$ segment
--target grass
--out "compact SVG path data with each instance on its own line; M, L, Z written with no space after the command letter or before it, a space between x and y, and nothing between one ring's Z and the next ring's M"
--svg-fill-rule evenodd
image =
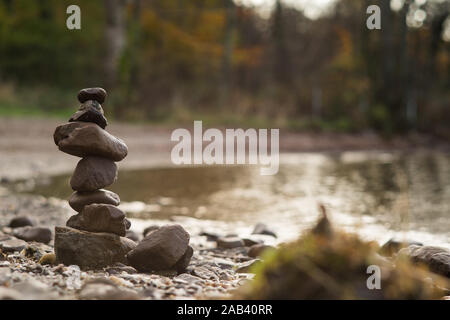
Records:
M280 128L295 131L342 132L349 132L354 129L349 120L344 118L334 120L312 119L308 117L293 117L286 115L280 111L273 116L261 112L257 114L242 111L238 108L224 110L213 107L209 109L199 110L194 110L182 104L182 105L155 108L150 115L144 108L135 107L123 109L121 120L130 123L152 124L172 127L177 126L192 126L194 120L202 120L205 127L250 128ZM68 88L34 87L21 88L10 84L0 84L0 117L28 117L68 119L78 107L76 96L77 89ZM115 119L114 101L109 101L105 109L108 118Z

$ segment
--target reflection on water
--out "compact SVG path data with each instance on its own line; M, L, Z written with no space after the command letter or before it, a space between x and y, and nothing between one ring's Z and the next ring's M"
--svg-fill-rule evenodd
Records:
M359 152L333 155L315 154L282 155L279 174L272 176L260 176L258 167L200 167L120 171L118 181L109 189L119 194L123 202L142 201L150 206L140 206L137 211L145 211L134 215L141 217L166 218L173 215L185 215L207 219L231 221L241 221L251 224L262 221L282 230L309 226L317 219L317 202L325 203L335 221L343 226L365 228L370 225L381 233L388 231L413 231L439 237L439 242L449 243L450 235L450 155L443 153L416 153L410 154L364 153ZM32 192L54 197L67 198L71 192L66 175L39 182ZM129 204L123 208L132 208Z

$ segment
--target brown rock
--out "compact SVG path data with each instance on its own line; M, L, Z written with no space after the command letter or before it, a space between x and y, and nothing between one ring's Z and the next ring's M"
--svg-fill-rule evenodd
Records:
M175 267L175 269L179 274L184 272L189 265L191 259L193 255L193 248L190 246L189 245L185 253L176 264Z
M97 87L93 88L87 88L80 90L77 97L80 102L83 103L89 100L94 100L100 103L101 104L103 104L107 96L107 95L106 91L102 88Z
M125 158L128 152L128 149L125 143L121 140L113 136L94 123L84 122L70 122L57 127L54 133L54 141L60 150L69 154L80 157L97 156L109 159L115 161L120 161Z
M398 254L398 258L401 258L403 256L407 256L414 263L426 265L429 269L431 271L444 276L450 279L450 251L444 248L432 246L424 246L412 245L408 247L400 250Z
M55 227L55 251L57 263L62 263L66 265L77 265L84 269L99 269L113 265L118 262L127 264L126 255L130 250L136 247L136 243L129 239L110 233L93 233L74 229L66 227Z
M14 228L29 226L31 226L35 225L35 220L27 216L20 216L12 219L9 224L9 227Z
M84 207L82 212L69 218L66 225L72 228L93 232L104 232L113 233L121 236L125 236L128 224L123 212L115 206L106 204L92 204Z
M242 239L235 237L231 237L229 238L219 238L217 241L217 247L220 248L225 249L229 249L241 247L244 247L245 245L244 241Z
M84 122L88 122L95 123L103 129L107 126L107 120L104 116L104 112L101 106L97 101L93 100L88 100L81 105L79 109L69 120L69 122L79 121Z
M27 241L34 241L43 243L47 244L48 243L52 240L52 233L50 229L49 228L41 227L36 227L26 226L28 227L23 227L14 229L13 235L17 238L20 239Z
M117 167L115 163L109 159L97 157L86 157L79 161L73 174L70 181L70 184L73 190L84 192L97 190L113 184L117 178Z
M271 230L263 223L259 223L257 224L256 224L252 233L253 234L260 234L272 236L276 238L277 238L277 235Z
M119 196L115 193L110 191L101 189L102 190L98 190L89 192L75 192L70 196L69 200L69 204L76 212L81 212L86 205L95 204L93 203L100 204L110 204L116 206L120 205L120 200Z
M129 263L138 270L143 272L175 269L176 264L185 254L188 247L190 236L180 225L166 225L152 232L138 244L136 248L129 252L127 256Z

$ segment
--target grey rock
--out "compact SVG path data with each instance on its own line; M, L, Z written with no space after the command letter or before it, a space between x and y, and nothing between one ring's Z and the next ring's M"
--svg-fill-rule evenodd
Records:
M93 100L88 100L81 105L79 109L69 120L69 122L79 121L84 122L89 122L94 123L98 125L104 130L107 125L107 120L104 116L103 110L101 106L97 101Z
M29 226L34 226L35 224L35 220L27 216L21 216L13 218L10 222L9 225L10 228L15 228Z
M106 158L115 161L120 161L125 158L128 152L128 149L125 143L107 132L94 123L84 122L80 122L70 122L59 126L55 129L54 136L54 141L60 150L71 155L81 157L96 156Z
M408 247L400 250L397 257L400 258L403 256L410 258L413 263L422 264L426 265L431 271L444 276L450 279L450 251L444 248L432 246L422 246L412 245Z
M120 200L119 196L115 193L107 190L100 189L95 191L87 192L75 192L70 196L69 200L69 204L76 212L81 212L85 206L96 203L97 204L110 204L116 206L120 205Z
M102 204L90 204L92 205L85 206L82 212L69 218L67 222L67 226L73 228L86 231L95 232L102 232L113 233L122 236L126 236L126 229L127 225L124 212L112 205Z
M116 262L127 263L126 254L131 250L136 247L136 243L129 239L110 233L95 233L78 230L66 227L55 227L55 252L58 263L62 263L66 265L77 265L83 269L100 269L105 267L114 265Z
M10 237L3 240L0 240L0 248L4 253L20 251L27 247L27 242L24 241L13 237Z
M86 157L79 161L73 174L70 181L70 184L73 190L84 192L94 191L110 185L116 181L117 177L117 166L113 161L105 158L97 157Z
M77 96L78 100L82 103L83 103L89 100L94 100L100 103L100 104L104 103L105 100L107 96L107 92L103 88L97 87L93 87L95 88L87 88L80 90Z
M422 246L423 244L418 242L406 240L407 241L398 240L393 238L389 240L384 244L383 244L379 251L381 255L388 256L392 256L397 253L403 248L413 245Z
M228 238L219 238L217 241L217 247L220 248L225 249L229 249L241 247L244 247L245 245L243 240L239 238L235 237L230 237Z
M220 237L221 236L216 233L208 232L205 231L203 231L198 235L203 236L205 236L207 239L207 241L215 241L213 242L217 241Z
M260 223L256 224L252 233L253 234L258 234L269 235L274 237L277 238L277 237L276 233L272 231L263 223Z
M257 244L262 244L263 242L262 240L247 238L243 238L244 244L246 247L250 247Z
M143 272L150 271L169 270L173 269L175 265L183 256L187 250L190 238L189 234L179 225L165 225L147 235L138 245L137 247L129 252L127 256L129 263L138 270Z
M23 227L14 229L13 234L15 237L26 241L33 241L40 242L45 244L49 243L52 239L52 232L49 228L43 227L36 227L26 226L28 227Z

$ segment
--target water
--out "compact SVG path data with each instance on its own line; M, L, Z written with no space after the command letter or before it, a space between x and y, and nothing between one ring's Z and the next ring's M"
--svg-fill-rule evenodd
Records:
M259 176L259 168L248 166L186 167L153 169L130 171L120 170L118 181L109 189L119 194L123 203L122 207L129 215L140 218L166 219L172 216L187 216L205 219L244 223L250 225L263 221L281 234L281 238L291 238L314 224L318 215L318 202L325 205L333 222L343 229L360 233L364 238L384 241L391 237L405 238L450 247L450 154L435 152L417 152L408 154L371 152L348 153L336 154L282 154L279 173L274 176ZM38 181L30 192L52 197L67 198L71 192L68 182L70 175L64 175Z

